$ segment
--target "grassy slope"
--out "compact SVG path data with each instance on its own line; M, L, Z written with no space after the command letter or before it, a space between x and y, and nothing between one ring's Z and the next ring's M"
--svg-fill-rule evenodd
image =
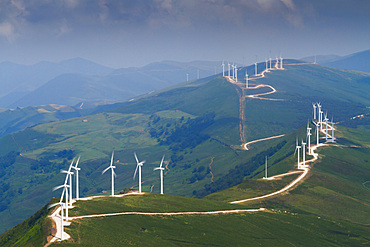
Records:
M249 160L261 151L277 144L280 140L274 140L254 145L250 151L233 150L230 145L238 146L240 144L238 130L238 100L235 87L219 77L214 80L206 79L186 84L182 87L143 97L109 112L101 113L83 118L70 119L59 122L40 125L0 139L0 156L15 150L21 152L22 157L18 157L14 165L6 168L1 182L9 185L10 189L2 194L1 202L9 203L6 210L0 212L1 227L0 232L30 215L52 196L58 196L60 192L51 192L49 189L63 181L63 174L59 174L59 170L66 167L69 161L54 155L66 148L82 155L80 166L83 170L80 184L83 195L94 194L102 190L109 189L109 175L101 176L100 172L108 165L110 152L114 147L116 151L117 171L116 189L121 190L126 187L136 186L137 182L131 179L135 166L133 151L138 152L140 158L148 161L143 169L144 191L149 191L154 184L153 192L158 191L159 175L151 171L159 162L162 155L166 153L166 161L171 161L170 170L165 176L165 192L171 194L191 196L194 190L202 189L207 184L212 183L211 170L214 176L213 181L227 174L230 169L238 165L248 165ZM325 84L332 71L310 66L293 66L285 71L275 71L259 81L274 85L278 90L277 98L284 97L287 101L275 104L271 101L255 100L246 101L247 140L290 132L307 121L308 116L302 112L311 112L311 102L316 101L325 92L329 99L325 102L325 106L346 106L339 108L327 108L339 118L346 118L363 109L358 103L344 103L336 98L332 98L332 92L318 88L310 91L303 89L313 74L319 74L315 81ZM170 112L169 116L162 116L164 126L168 123L173 123L180 117L195 117L208 112L215 112L215 123L201 132L215 139L205 141L196 147L174 152L165 145L158 145L156 138L150 138L148 125L151 115L161 115L163 111ZM47 169L30 170L31 163L42 157L47 157L51 163ZM366 75L342 72L352 81L367 79ZM206 168L201 174L202 179L198 179L193 183L189 181L194 175L193 171L202 167ZM17 218L11 216L25 202L32 203L28 211L17 212ZM280 167L274 172L282 172L291 169L288 161ZM296 75L301 69L304 74L297 85L293 83ZM350 91L353 95L359 91L366 91L367 86L359 83L356 91ZM290 143L283 147L285 154L289 152ZM262 167L250 176L260 176ZM336 83L327 82L332 87L337 87L337 82L344 83L338 79ZM300 92L300 96L293 96L296 92ZM270 169L276 169L275 165Z

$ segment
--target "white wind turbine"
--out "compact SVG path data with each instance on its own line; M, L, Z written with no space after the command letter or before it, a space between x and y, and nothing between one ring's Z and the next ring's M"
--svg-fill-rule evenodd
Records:
M61 188L63 188L63 189L61 197L60 202L52 205L49 207L52 207L61 203L62 203L63 199L64 194L65 195L65 199L66 203L65 202L66 216L66 221L68 221L68 209L69 205L68 204L69 198L68 193L68 189L70 186L68 184L68 177L69 179L68 173L67 173L64 184L59 186L54 187L53 190L53 191L57 190ZM70 166L68 171L70 172L71 167L74 161L74 159L73 159Z
M80 157L81 156L79 156L75 166L72 166L72 167L75 171L76 183L75 187L76 185L76 200L79 200L79 172L80 168L77 167L79 163Z
M307 144L308 142L308 147L309 155L311 155L311 151L310 142L311 142L310 137L312 135L311 132L311 128L309 127L309 123L307 123L307 136L308 140Z
M228 63L228 77L230 77L230 63Z
M319 144L319 125L320 127L319 123L313 122L315 124L316 128L316 132L317 136L316 135L317 142L316 140L318 146Z
M303 157L303 162L302 163L304 167L305 165L305 157L306 151L305 147L306 143L303 142L303 139L302 141L302 145Z
M267 179L268 178L268 174L267 169L268 168L267 163L267 155L265 158L265 175L264 179Z
M60 202L53 204L49 205L48 208L51 208L55 206L59 205L61 209L60 212L61 218L60 216L61 220L61 231L60 235L61 233L60 239L63 240L65 239L63 239L64 225L63 221L64 219L64 211L65 203L62 202L62 199Z
M71 172L71 168L73 168L73 166L74 158L73 161L72 161L68 170L69 171L63 170L61 170L61 173L65 173L67 174L66 177L66 181L69 180L69 206L72 206L72 175L75 173ZM68 202L67 205L68 207Z
M272 67L271 66L271 62L272 60L270 56L269 59L269 63L270 71Z
M277 70L279 67L279 60L277 56L276 58L276 65L275 66Z
M238 70L237 66L235 64L235 79L237 83L238 81L237 72Z
M298 145L298 139L296 139L296 147L294 155L295 155L296 151L298 155L297 165L297 169L300 169L299 160L300 162L300 154L299 156L301 146ZM297 151L298 149L298 153Z
M268 60L266 58L265 62L266 66L265 70L268 71Z
M327 117L327 113L326 111L324 119L326 127L325 130L325 139L327 142L328 136L328 121L329 119Z
M245 76L246 84L246 88L248 88L248 78L247 69L246 72Z
M234 80L235 76L235 66L233 63L232 68L232 77Z
M321 102L317 103L318 111L318 122L320 125L320 131L322 128L322 115L323 111L322 113L321 108L322 107L320 103Z
M332 137L331 142L335 142L334 131L334 125L335 123L333 121L333 116L331 122L332 127L331 125L332 129Z
M284 58L280 57L280 69L283 69L283 59Z
M137 171L138 170L139 170L138 173L139 173L138 178L139 176L139 193L141 193L141 168L145 162L145 160L140 162L139 161L135 152L134 154L137 164L133 178L134 179L135 179Z
M110 166L106 168L106 169L102 171L102 175L103 174L108 170L111 169L111 196L114 196L114 178L116 175L114 171L114 169L117 167L113 166L113 164L114 150L112 153Z
M223 60L222 64L223 72L223 78L225 75L225 65Z
M253 63L255 64L255 76L257 76L257 62Z
M317 108L316 103L312 103L313 109L313 119L316 119L316 106Z
M153 169L155 170L152 171L156 170L160 170L160 174L161 186L160 190L161 192L159 193L163 194L163 172L165 168L163 167L162 167L164 159L165 156L163 155L161 162L159 167Z

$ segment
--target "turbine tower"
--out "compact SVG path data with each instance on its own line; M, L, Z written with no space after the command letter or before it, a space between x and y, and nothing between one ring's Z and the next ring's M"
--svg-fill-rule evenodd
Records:
M223 78L225 75L225 65L223 60L222 64L223 74Z
M325 130L325 138L327 142L328 136L328 124L327 111L325 114L325 118L324 119L326 127Z
M269 59L269 63L270 71L272 67L271 66L271 62L272 60L270 56Z
M268 168L267 163L267 155L265 158L265 177L263 178L267 179L268 178L268 174L267 169Z
M279 67L279 60L277 56L276 58L276 65L275 66L277 70Z
M255 64L255 76L257 76L257 62L253 63Z
M302 140L302 144L303 158L303 166L305 166L305 155L306 151L305 147L306 143L303 142L303 140Z
M106 168L106 169L102 171L102 175L103 174L110 169L111 169L111 196L114 196L114 178L116 175L114 171L114 169L117 167L113 166L113 164L114 150L112 153L110 166Z
M188 82L189 80L189 74L187 72L186 76Z
M316 103L312 103L313 109L313 119L316 119L316 106L317 108Z
M76 177L75 175L76 181L76 200L79 200L79 172L80 168L77 167L80 159L80 156L79 156L75 166L72 166L72 167L75 171Z
M235 64L235 79L237 83L238 81L237 72L238 70L237 66Z
M248 88L248 78L247 69L246 72L245 76L246 84L246 88Z
M233 63L232 65L232 77L234 80L235 74L235 68L233 67L235 67Z
M143 192L141 190L141 168L145 162L146 161L139 162L139 161L137 157L136 153L135 152L134 154L137 164L133 178L134 179L135 179L137 171L138 170L139 170L138 173L139 173L138 178L139 176L139 193Z
M322 115L323 111L322 113L321 108L322 107L320 103L321 102L317 103L318 111L318 122L320 125L320 131L322 128Z
M161 186L160 190L161 192L159 193L163 194L163 172L165 168L162 167L164 159L165 156L163 155L161 162L159 167L153 169L155 170L152 171L156 170L160 170L160 174Z
M300 162L300 156L299 155L301 146L298 145L298 139L296 139L296 147L294 155L295 155L296 151L298 155L297 166L297 168L300 169L299 160ZM298 153L297 151L298 149Z
M266 58L265 62L266 66L265 70L266 69L267 72L268 70L268 60Z
M230 63L228 63L228 77L230 77Z
M316 132L317 136L316 135L317 142L316 140L318 146L319 144L319 128L320 124L318 123L312 122L315 124L316 128Z
M284 58L280 57L280 69L283 69L283 59Z
M308 143L307 141L308 147L309 155L311 155L311 151L310 142L311 142L310 137L312 135L311 132L311 128L309 127L309 123L307 123L307 133Z
M68 170L69 171L63 170L61 170L61 173L65 173L67 174L66 177L66 181L70 180L69 181L69 205L68 204L67 202L67 206L73 206L72 205L72 175L75 173L71 172L71 168L73 168L73 166L74 158L73 161L72 161Z
M335 123L333 121L333 116L331 121L332 127L331 125L332 129L332 137L331 142L335 142L334 131L334 125Z

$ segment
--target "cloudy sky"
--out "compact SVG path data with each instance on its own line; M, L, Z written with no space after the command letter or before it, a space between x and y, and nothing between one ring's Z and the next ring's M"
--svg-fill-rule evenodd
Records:
M46 60L55 62L76 57L82 57L98 63L116 68L134 66L141 66L154 61L169 60L187 61L196 60L229 60L246 64L263 60L270 55L274 57L281 54L286 58L297 58L317 54L333 54L344 55L363 50L370 49L370 0L364 0L99 0L0 0L0 61L10 61L22 64L31 64Z

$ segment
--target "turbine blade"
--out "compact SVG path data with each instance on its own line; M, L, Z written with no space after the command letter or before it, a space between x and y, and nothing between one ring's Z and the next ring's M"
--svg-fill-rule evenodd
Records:
M161 169L165 156L164 154L161 161L160 167Z
M110 166L106 168L106 169L102 171L102 174L104 174L107 170L111 168Z
M57 190L63 187L65 187L65 185L59 185L61 186L57 186L53 188L53 191Z
M137 162L138 164L139 162L139 161L135 152L134 153L135 158Z
M133 179L135 179L138 168L139 165L137 165L134 173Z
M114 150L113 150L111 158L111 167L113 163L114 151Z
M49 209L58 205L60 205L60 202L56 203L48 205L48 209Z
M80 156L79 156L76 163L75 167L76 169L79 163L80 157Z

